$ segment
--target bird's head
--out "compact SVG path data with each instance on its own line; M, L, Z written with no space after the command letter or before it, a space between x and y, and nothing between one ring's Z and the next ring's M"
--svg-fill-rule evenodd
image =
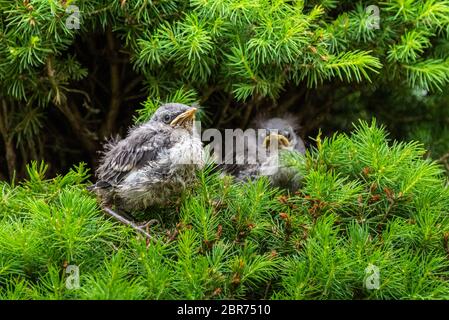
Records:
M268 149L274 142L280 150L285 149L293 149L297 145L298 139L297 135L292 127L287 120L279 118L272 118L259 124L259 128L265 129L263 141L263 146Z
M196 114L197 108L177 103L168 103L159 107L150 120L165 124L170 126L174 128L180 128L187 129L190 131L192 130Z
M286 136L286 135L274 132L269 132L266 136L263 141L263 146L268 149L275 142L279 149L285 149L290 147L291 145L290 141Z

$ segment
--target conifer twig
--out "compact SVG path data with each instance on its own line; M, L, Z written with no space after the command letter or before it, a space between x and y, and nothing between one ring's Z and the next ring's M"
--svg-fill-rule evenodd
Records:
M5 147L5 155L7 166L8 172L10 179L14 179L14 172L16 168L16 154L12 134L8 132L11 131L9 127L10 123L10 117L8 113L6 101L2 98L2 105L0 111L0 133L3 138L4 143Z
M442 164L443 164L447 171L448 170L449 172L449 152L440 157L437 161L438 162Z
M108 113L107 113L106 117L102 131L103 136L108 136L113 130L120 111L120 107L122 99L121 92L121 83L119 67L118 59L118 55L115 47L116 47L115 39L111 29L108 29L107 34L107 46L109 51L110 59L110 85L111 95Z
M116 213L116 212L111 209L107 207L103 207L103 211L105 212L120 222L126 225L131 227L142 234L147 238L150 240L155 240L151 235L139 226L133 222Z
M439 162L443 162L449 159L449 152L445 154L438 159Z

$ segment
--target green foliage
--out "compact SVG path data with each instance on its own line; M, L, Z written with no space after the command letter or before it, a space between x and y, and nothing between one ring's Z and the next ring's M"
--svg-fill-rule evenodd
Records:
M148 119L160 101L198 102L208 112L209 124L246 126L256 111L271 108L284 112L288 109L301 115L305 136L314 135L319 127L326 127L325 133L343 129L348 131L350 122L375 116L383 123L388 123L395 137L405 139L423 138L434 159L440 158L447 166L448 132L437 127L447 127L447 107L449 76L448 49L449 1L424 0L375 2L379 9L379 29L372 26L372 15L367 8L370 3L360 1L214 0L174 0L157 2L144 0L104 1L15 0L0 2L0 89L1 115L0 132L3 137L8 168L0 168L12 178L16 169L23 175L26 162L38 159L50 162L62 156L64 164L73 161L66 139L76 145L77 151L93 163L99 141L113 134L120 125L129 125L130 112L138 111L134 119L139 122ZM80 29L70 28L73 17L69 4L79 7ZM45 121L54 115L57 109L57 121Z
M154 113L159 107L162 103L180 103L190 105L196 103L196 95L194 91L190 90L185 90L181 88L168 96L164 101L159 96L158 98L152 97L147 99L143 104L143 108L138 110L137 111L137 117L133 120L137 123L141 123L149 120Z
M449 189L441 167L423 156L425 151L419 143L389 141L385 129L373 123L360 122L351 134L336 134L330 138L316 137L316 147L309 150L305 156L287 153L282 162L297 170L303 181L299 190L291 194L270 187L267 178L245 183L237 183L230 177L221 175L209 167L198 173L198 185L185 199L180 207L161 212L147 212L148 216L160 215L159 224L151 226L150 232L158 242L148 242L129 228L112 221L102 214L94 198L84 190L88 172L83 164L63 176L45 180L45 165L34 163L28 167L29 179L16 186L2 183L0 201L0 298L6 299L306 299L449 299L449 264L447 259L449 231ZM65 287L67 265L78 265L80 269L80 289L70 290ZM380 273L380 289L368 290L365 286L368 265L378 266Z

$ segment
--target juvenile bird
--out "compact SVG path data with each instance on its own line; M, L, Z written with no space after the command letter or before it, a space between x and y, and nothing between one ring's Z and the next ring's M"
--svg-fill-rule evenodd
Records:
M252 159L257 158L257 163L241 165L235 174L238 180L252 179L261 176L268 176L272 185L293 190L299 188L299 179L295 170L285 167L281 162L281 153L286 151L297 152L303 154L305 153L305 146L303 141L296 133L297 128L295 124L294 117L289 117L279 118L275 118L265 119L261 118L255 121L254 126L258 136L250 142L256 144L256 148L252 148L252 151L248 149L247 159ZM257 151L257 155L253 154Z
M105 150L96 173L98 180L91 190L95 192L106 207L115 204L119 209L127 212L144 209L151 206L166 206L176 202L184 189L192 185L195 181L196 171L204 165L203 149L200 135L195 131L194 120L197 109L186 105L174 103L161 105L148 122L130 129L126 137L119 141L112 141L105 146Z

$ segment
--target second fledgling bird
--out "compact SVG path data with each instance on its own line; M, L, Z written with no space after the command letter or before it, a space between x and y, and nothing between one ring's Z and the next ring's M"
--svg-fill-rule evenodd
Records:
M266 119L261 118L255 121L254 126L258 135L257 139L251 142L257 144L252 152L257 152L257 155L251 155L251 150L248 150L247 158L257 158L256 164L247 164L239 167L239 169L235 174L238 180L252 179L261 176L267 176L273 186L294 190L298 189L300 180L295 170L285 167L281 162L281 154L286 151L295 152L305 154L305 144L296 132L295 121L286 117L282 118L277 117Z
M166 206L177 202L184 189L192 185L196 178L196 171L204 166L203 148L200 135L195 132L194 123L196 108L181 104L173 103L161 105L148 122L130 129L127 136L123 140L111 142L105 146L104 155L96 172L98 180L91 189L99 196L105 206L116 205L118 209L128 212L144 209L153 206Z

